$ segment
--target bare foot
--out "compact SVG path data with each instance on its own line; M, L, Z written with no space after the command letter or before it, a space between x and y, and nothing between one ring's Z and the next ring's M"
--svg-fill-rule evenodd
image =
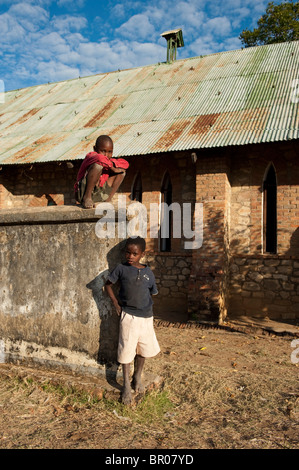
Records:
M133 389L138 393L143 393L145 390L145 388L141 380L141 378L133 376L132 385Z
M86 200L83 200L82 205L85 209L89 209L94 207L94 206L93 202L91 198L86 198Z
M132 397L131 390L128 386L128 388L124 387L122 393L122 403L126 405L129 405L132 401Z

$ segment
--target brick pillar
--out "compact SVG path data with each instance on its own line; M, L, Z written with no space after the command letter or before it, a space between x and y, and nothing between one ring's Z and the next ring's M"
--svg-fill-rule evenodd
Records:
M217 157L199 157L197 161L196 188L196 202L203 203L203 242L202 247L192 252L192 263L188 301L188 310L190 319L221 322L226 317L226 303L228 260L228 235L230 200L229 165L228 159L224 154Z
M3 208L4 202L4 196L3 191L4 193L4 188L2 184L0 184L0 208Z
M0 209L4 209L8 207L7 202L7 195L9 194L4 185L0 183Z

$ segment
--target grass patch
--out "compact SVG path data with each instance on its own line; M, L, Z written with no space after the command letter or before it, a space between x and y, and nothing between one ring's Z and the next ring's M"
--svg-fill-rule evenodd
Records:
M155 390L145 394L141 401L136 406L127 406L117 401L105 399L102 400L103 404L107 411L113 412L116 416L133 421L139 424L151 424L158 421L161 422L167 419L167 415L175 406L168 396L168 392L164 390L162 391Z
M128 406L123 404L115 399L104 397L100 399L89 394L88 392L71 387L67 387L60 384L47 383L41 384L41 388L48 393L53 393L59 396L63 404L69 404L75 407L85 407L103 410L111 412L118 417L130 420L139 424L151 424L158 421L162 421L167 419L167 413L171 411L175 406L168 396L168 392L164 390L154 390L146 393L136 405Z
M146 424L150 425L156 422L160 423L168 419L167 413L171 412L176 405L170 400L168 391L164 390L153 390L145 394L138 403L131 406L124 405L116 399L104 395L101 399L92 395L87 391L79 389L59 383L47 381L41 383L36 381L32 378L27 377L25 378L17 378L17 386L27 390L29 396L36 387L48 394L52 394L56 396L62 406L69 405L74 409L87 408L94 408L95 410L104 411L112 413L119 418L144 425Z

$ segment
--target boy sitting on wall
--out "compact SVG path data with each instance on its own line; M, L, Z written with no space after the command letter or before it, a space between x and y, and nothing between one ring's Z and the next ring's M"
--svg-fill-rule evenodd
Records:
M97 138L94 148L94 151L87 154L80 167L75 185L75 195L76 199L83 207L87 209L95 207L94 202L110 202L118 189L126 174L125 170L129 167L128 162L121 158L112 158L113 152L113 140L108 136L102 135Z

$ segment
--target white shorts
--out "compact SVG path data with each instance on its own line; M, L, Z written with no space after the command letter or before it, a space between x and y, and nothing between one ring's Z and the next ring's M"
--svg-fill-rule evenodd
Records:
M122 311L120 319L119 339L118 348L118 355L117 359L120 364L127 364L132 362L137 354L146 358L155 356L161 351L155 333L153 323L153 316L148 318L134 316L123 311Z

